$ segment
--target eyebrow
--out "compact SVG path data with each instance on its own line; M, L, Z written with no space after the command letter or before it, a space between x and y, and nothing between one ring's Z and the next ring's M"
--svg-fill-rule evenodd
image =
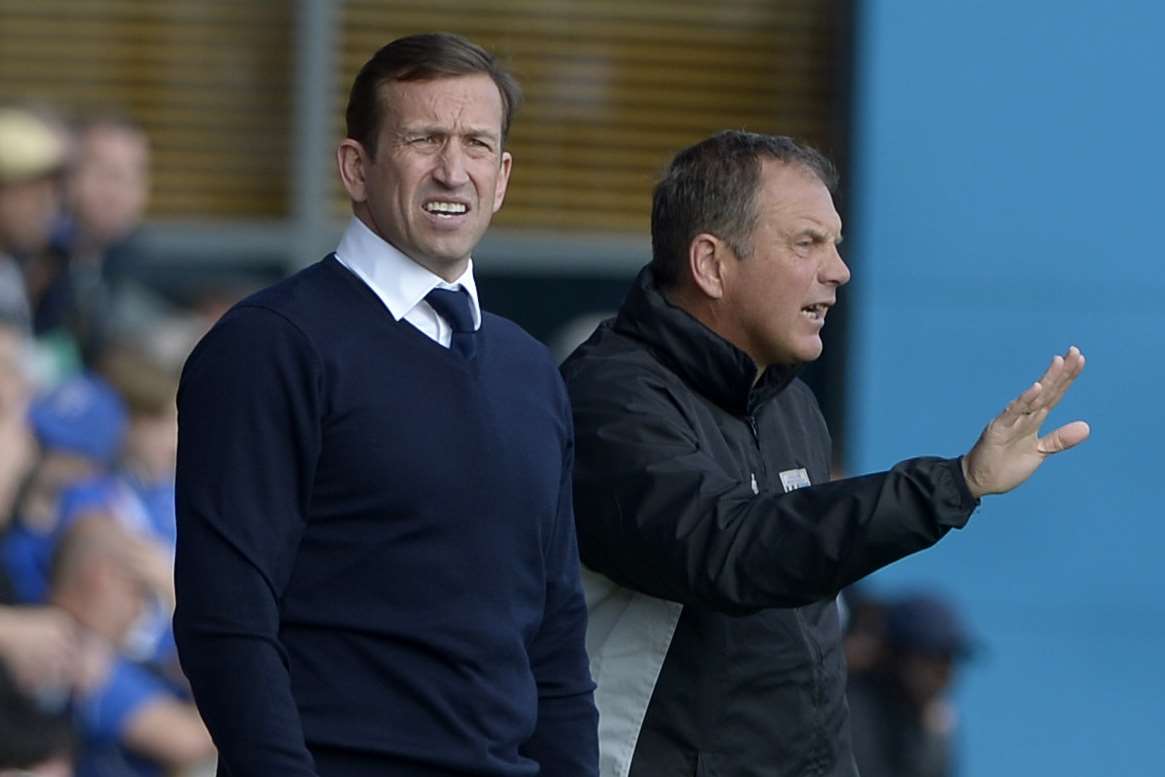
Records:
M477 127L467 127L461 132L451 132L448 128L435 125L418 125L409 127L408 126L400 128L400 135L455 135L465 137L478 137L489 138L496 141L500 138L500 132L493 130Z
M831 239L828 232L818 227L813 226L811 227L806 227L794 233L794 236L808 236L820 242L827 242ZM836 245L840 245L844 240L844 236L840 232L832 242Z

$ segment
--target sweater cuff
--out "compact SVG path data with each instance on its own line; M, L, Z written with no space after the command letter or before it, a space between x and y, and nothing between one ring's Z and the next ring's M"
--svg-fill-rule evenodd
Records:
M946 472L948 476L945 480L949 479L949 497L942 500L945 515L940 523L955 528L963 528L980 504L980 500L974 497L966 482L962 465L962 456L943 462L942 471Z

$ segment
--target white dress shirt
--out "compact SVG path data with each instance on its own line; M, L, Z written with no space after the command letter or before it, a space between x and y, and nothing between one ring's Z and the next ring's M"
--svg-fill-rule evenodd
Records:
M405 320L431 339L447 348L451 345L452 328L424 299L433 288L453 289L464 288L470 297L474 331L481 327L481 314L471 258L464 273L451 284L415 262L377 235L358 218L353 217L335 252L338 261L367 284L381 300L396 321Z

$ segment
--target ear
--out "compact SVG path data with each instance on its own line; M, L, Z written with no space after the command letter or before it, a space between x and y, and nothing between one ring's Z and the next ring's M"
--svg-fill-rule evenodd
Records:
M689 246L688 257L689 270L694 284L703 294L712 299L721 299L725 292L725 260L727 256L727 248L719 238L709 233L700 233L694 237Z
M508 182L512 165L512 155L508 152L503 152L502 155L500 168L495 190L493 209L493 213L497 213L502 206L508 187Z
M370 163L367 153L360 142L351 138L346 138L340 142L336 154L339 172L342 183L353 203L365 202L366 198L365 175L366 165Z

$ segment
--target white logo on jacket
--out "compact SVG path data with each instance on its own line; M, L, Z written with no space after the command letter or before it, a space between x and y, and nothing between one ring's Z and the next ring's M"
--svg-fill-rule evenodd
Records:
M805 468L799 468L780 472L780 477L785 493L787 493L811 485L811 483Z

